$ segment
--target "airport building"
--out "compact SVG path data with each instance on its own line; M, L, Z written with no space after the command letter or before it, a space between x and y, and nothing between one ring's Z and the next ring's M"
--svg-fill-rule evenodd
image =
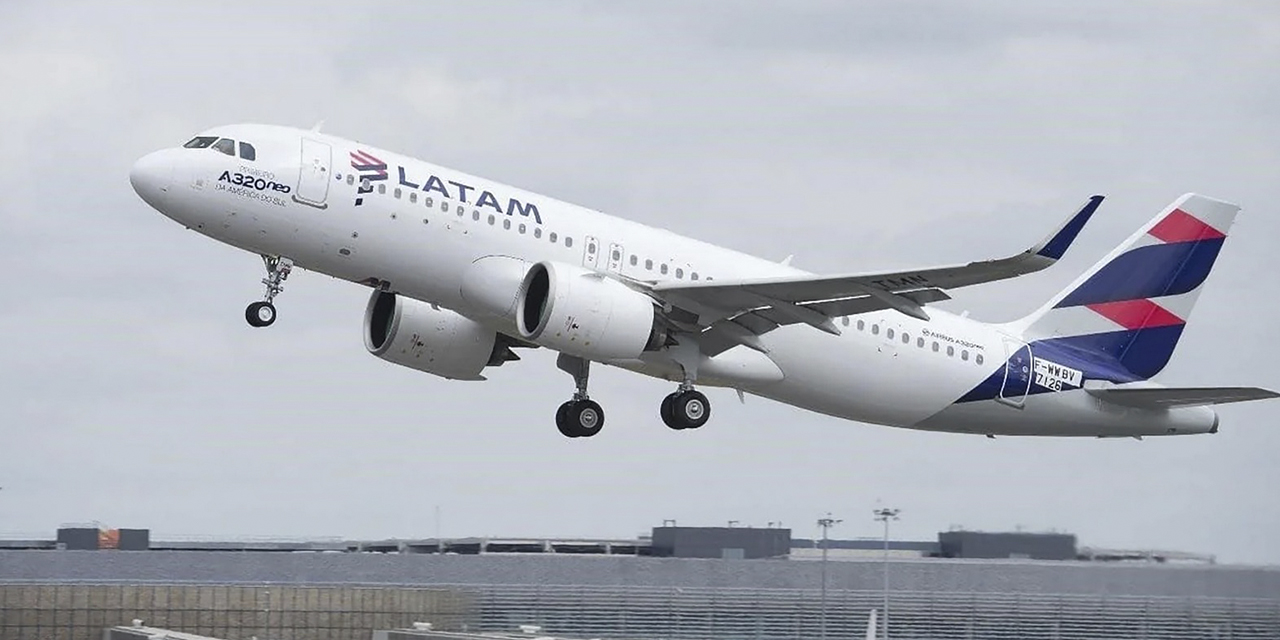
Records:
M828 540L825 556L820 541L793 538L785 528L664 526L634 540L481 538L365 541L319 540L162 541L144 532L63 531L47 540L0 541L0 639L99 639L105 628L132 622L213 637L285 640L369 638L375 629L406 629L427 623L440 632L510 632L532 624L548 635L585 638L760 639L863 638L869 611L887 609L891 637L935 640L1002 638L1061 640L1108 638L1280 639L1280 568L1219 565L1206 555L1080 548L1071 534L945 531L934 541L892 541L874 540Z

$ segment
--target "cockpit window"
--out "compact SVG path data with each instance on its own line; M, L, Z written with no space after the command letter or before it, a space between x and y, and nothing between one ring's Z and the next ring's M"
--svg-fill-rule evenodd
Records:
M182 146L185 148L196 149L202 149L211 146L217 139L217 137L205 136L197 136Z
M236 156L235 141L225 138L221 138L215 142L212 146L214 149L224 154L231 156Z
M256 158L256 150L251 144L244 142L239 142L239 157L244 160L249 161L254 161Z

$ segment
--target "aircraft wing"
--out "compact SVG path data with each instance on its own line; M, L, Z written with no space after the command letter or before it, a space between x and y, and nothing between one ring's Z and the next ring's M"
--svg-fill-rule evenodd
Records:
M1280 397L1280 393L1260 388L1245 387L1191 388L1140 387L1142 388L1110 388L1088 389L1089 393L1105 401L1126 406L1151 409L1202 406L1240 402Z
M893 309L913 317L928 320L922 305L951 298L946 290L1005 279L1039 271L1053 264L1063 255L1101 203L1103 195L1091 198L1043 240L1030 248L1013 256L958 265L899 271L830 276L797 276L729 281L664 282L653 285L650 290L657 297L686 312L687 324L721 333L726 340L754 347L751 337L765 333L781 325L805 323L830 333L840 333L830 318L889 309Z

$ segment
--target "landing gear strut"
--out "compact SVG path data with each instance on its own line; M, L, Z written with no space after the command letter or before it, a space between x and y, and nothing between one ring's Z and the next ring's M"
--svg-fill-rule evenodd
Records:
M272 301L283 289L283 283L287 278L293 267L293 261L287 258L263 255L262 258L267 271L267 276L262 281L266 288L264 300L250 304L245 311L245 318L249 325L256 327L264 327L272 325L276 321L277 313Z
M589 399L587 392L590 362L580 358L561 354L557 361L558 368L574 376L576 390L573 398L559 407L556 414L556 424L562 435L572 438L595 436L602 429L604 422L604 413L599 404Z

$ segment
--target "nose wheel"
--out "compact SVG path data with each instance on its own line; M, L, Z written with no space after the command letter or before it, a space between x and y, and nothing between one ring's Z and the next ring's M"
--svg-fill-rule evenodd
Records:
M693 389L688 389L673 393L665 397L661 404L660 414L664 423L670 428L674 430L696 429L706 424L710 416L710 403L704 394Z
M245 319L252 327L266 327L272 325L278 316L273 303L274 298L283 291L283 284L293 269L293 261L287 258L263 255L262 258L267 271L267 277L261 281L266 287L263 301L254 302L245 309Z

